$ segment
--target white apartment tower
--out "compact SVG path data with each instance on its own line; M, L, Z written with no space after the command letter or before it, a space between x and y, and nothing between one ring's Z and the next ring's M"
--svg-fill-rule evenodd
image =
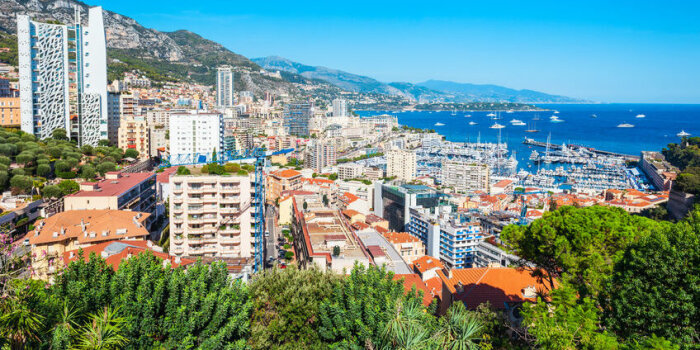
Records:
M216 86L217 106L222 107L234 107L234 74L231 66L221 66L217 68L217 84Z
M410 181L416 178L416 168L417 164L415 152L408 150L402 150L394 149L396 150L391 150L386 153L387 163L387 177L395 177L400 180Z
M169 131L171 161L175 160L179 157L193 157L197 155L198 159L192 159L192 162L211 161L212 152L219 152L223 150L223 115L219 113L215 113L196 111L189 113L180 113L172 114L169 119Z
M322 172L323 168L335 165L337 158L336 148L334 143L324 140L317 140L314 145L314 146L310 148L309 161L309 165L314 171L318 172Z
M333 117L347 117L347 105L346 100L342 99L335 99L332 101Z
M442 167L442 182L444 186L453 187L456 192L467 193L477 191L489 192L490 170L489 165L470 162L448 160L443 162Z
M88 10L88 26L82 26L80 8L76 8L74 23L67 25L42 23L33 21L27 15L18 15L17 24L20 82L20 95L21 129L42 138L50 137L55 129L62 128L81 145L87 144L96 146L99 140L108 138L108 114L106 44L102 11L102 7L93 7Z
M249 176L175 176L170 177L171 191L170 200L170 218L171 228L170 253L179 256L205 256L241 258L253 257L255 248L253 212L251 193L251 181Z

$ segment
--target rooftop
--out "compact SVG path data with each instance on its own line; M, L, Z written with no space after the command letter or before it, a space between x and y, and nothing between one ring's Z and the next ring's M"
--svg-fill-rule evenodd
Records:
M387 232L383 234L386 239L392 243L396 244L409 243L420 242L420 239L408 233L404 232Z
M151 177L155 177L155 174L150 172L144 172L140 173L122 173L108 174L113 176L93 184L94 188L93 190L82 190L74 194L69 195L68 197L99 197L116 196L126 192L141 183L145 181Z
M271 173L272 176L278 178L283 178L287 179L297 177L301 177L301 173L295 170L291 169L282 169L284 170L279 170Z
M440 270L444 269L444 266L440 260L436 258L429 256L423 256L413 261L413 265L415 270L417 270L421 275L429 270L436 268Z
M396 274L392 277L396 281L401 280L404 286L406 293L410 292L415 285L415 287L417 292L422 290L423 294L423 306L429 306L436 295L439 297L439 294L433 294L426 284L422 280L419 275L413 274Z
M114 210L81 210L79 211L67 211L56 214L46 219L38 221L34 231L29 232L28 236L31 244L44 244L76 239L82 244L95 243L109 240L134 239L142 239L150 234L143 224L150 214L130 211Z
M147 251L162 260L168 261L173 268L186 265L193 264L196 260L175 257L161 251L162 249L154 244L150 241L109 241L83 248L83 258L86 262L93 252L106 260L104 261L116 271L123 260ZM69 263L78 259L79 249L64 252L63 257L64 265L68 265Z

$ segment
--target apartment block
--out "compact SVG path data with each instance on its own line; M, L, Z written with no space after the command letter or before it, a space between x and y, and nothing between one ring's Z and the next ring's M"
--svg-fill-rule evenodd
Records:
M122 118L119 129L118 138L118 147L126 151L126 150L133 149L139 152L139 158L143 159L147 159L151 156L150 134L150 130L144 117L127 116Z
M21 123L20 102L20 97L0 97L0 125L4 127L19 127Z
M280 170L271 173L266 177L267 183L266 189L267 187L266 196L267 200L273 201L280 197L282 192L300 190L302 186L302 174L296 170L288 169Z
M324 140L317 140L314 145L310 147L310 152L308 158L309 163L309 167L317 172L322 172L324 168L332 166L336 164L336 147L332 142L328 142Z
M395 248L399 253L406 263L410 264L419 258L425 255L425 246L422 240L406 232L385 232L383 235Z
M353 179L360 178L362 175L365 167L359 164L350 162L351 163L346 163L338 165L337 168L338 177L343 180L348 179Z
M234 74L231 66L222 66L217 68L216 92L216 96L217 106L225 108L234 106Z
M194 175L184 176L172 175L170 179L170 253L176 256L197 256L247 258L254 256L254 223L251 191L254 190L249 176L198 176Z
M288 135L303 136L310 136L309 127L310 122L313 116L313 104L306 102L289 103L285 106L284 115L284 126Z
M444 161L442 165L442 182L443 186L452 187L456 192L463 193L468 193L476 191L481 191L488 194L490 187L490 169L488 165L484 164L472 163L460 161L453 161Z
M197 111L185 114L183 113L171 114L169 123L170 137L170 148L171 158L180 156L191 157L196 154L200 157L206 158L201 161L211 161L212 152L219 152L223 150L223 118L222 114Z
M416 170L417 164L415 152L408 150L391 150L386 153L387 163L387 168L386 173L387 177L395 177L400 180L405 181L412 181L416 176Z

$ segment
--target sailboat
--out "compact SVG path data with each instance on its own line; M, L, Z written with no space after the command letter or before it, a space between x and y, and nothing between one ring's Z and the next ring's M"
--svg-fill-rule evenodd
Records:
M442 122L438 122L433 125L438 126L443 126L446 124L440 123Z
M682 137L681 138L690 136L691 134L686 132L683 130L677 134L678 137Z
M530 133L535 133L540 131L536 129L536 124L537 123L533 122L532 126L528 126L528 128L524 131Z
M548 137L546 143L546 149L545 153L544 162L547 164L551 164L552 161L551 160L549 156L549 149L551 138L551 131L548 135Z
M476 125L479 123L473 122L475 121L471 121L467 124L472 125Z
M455 110L454 108L451 114L452 116L456 116L457 115L456 111L456 107Z

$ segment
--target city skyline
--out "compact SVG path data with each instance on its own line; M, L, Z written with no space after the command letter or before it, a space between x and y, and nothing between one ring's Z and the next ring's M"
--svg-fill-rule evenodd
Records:
M410 3L331 5L324 6L270 2L263 4L231 4L215 1L178 8L156 1L145 4L129 0L117 3L91 0L90 5L104 5L107 10L133 17L145 26L164 31L184 29L197 33L249 58L277 55L306 64L324 66L372 77L385 82L397 81L420 82L431 78L478 84L495 84L517 89L528 89L602 102L700 103L700 87L693 83L700 75L700 70L695 63L700 57L700 48L696 44L700 27L695 4L689 2L663 5L648 1L611 4L598 1L579 6L551 2L527 3L510 2L497 7L476 3L447 3L440 7L415 6Z

